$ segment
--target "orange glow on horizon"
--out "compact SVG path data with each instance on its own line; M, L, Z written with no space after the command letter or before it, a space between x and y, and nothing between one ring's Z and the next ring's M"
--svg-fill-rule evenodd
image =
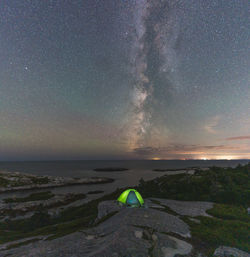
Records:
M235 160L246 159L250 159L250 156L244 156L236 155L238 156L228 155L220 155L212 154L209 154L201 156L197 155L199 156L186 157L176 156L176 158L158 157L153 157L148 160L174 160L205 160L203 161L210 160Z

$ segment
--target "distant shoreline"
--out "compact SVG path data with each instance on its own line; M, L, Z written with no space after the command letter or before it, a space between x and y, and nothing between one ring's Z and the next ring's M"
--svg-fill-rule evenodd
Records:
M13 172L0 171L0 193L19 191L24 191L38 189L42 189L62 187L68 186L83 185L102 184L111 183L115 181L113 178L100 177L84 178L58 177L33 175L25 173Z
M94 169L94 171L101 172L116 172L127 171L130 169L126 168L116 168L113 167L109 168L98 168Z

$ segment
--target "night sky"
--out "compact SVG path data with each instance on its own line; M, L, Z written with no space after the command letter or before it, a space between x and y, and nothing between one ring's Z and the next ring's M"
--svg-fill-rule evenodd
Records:
M246 159L250 157L250 0L72 0L2 0L0 6L0 160L111 159Z

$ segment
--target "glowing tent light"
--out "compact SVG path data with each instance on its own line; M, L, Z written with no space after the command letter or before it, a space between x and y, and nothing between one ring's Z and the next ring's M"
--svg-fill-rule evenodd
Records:
M131 207L139 207L143 206L144 202L144 201L142 197L139 192L134 189L127 189L119 196L117 200L120 204L125 205Z

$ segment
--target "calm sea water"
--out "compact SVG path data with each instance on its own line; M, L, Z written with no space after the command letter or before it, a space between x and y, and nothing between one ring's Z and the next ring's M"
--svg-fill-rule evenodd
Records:
M198 167L207 167L212 166L227 167L233 167L238 165L239 163L244 164L250 162L250 160L184 160L186 161L178 160L166 160L160 161L143 160L139 161L53 161L19 162L0 162L0 170L16 171L35 174L38 175L66 176L78 176L80 175L85 176L89 176L89 172L96 168L115 167L119 167L131 169L135 171L138 170L148 170L168 168L175 168Z
M119 187L132 187L138 184L140 179L149 180L166 174L166 172L157 172L152 169L171 169L169 168L177 169L191 167L207 167L211 166L230 167L234 167L239 164L245 164L249 162L249 160L222 160L214 161L192 160L183 161L177 160L173 160L169 161L64 161L30 162L0 162L0 170L15 171L39 175L63 176L68 177L108 177L116 179L113 183L96 185L81 185L79 186L63 187L50 190L55 193L86 193L95 190L102 190L106 193L109 193L115 190ZM123 172L96 172L92 169L99 168L104 168L107 167L118 167L127 168L130 170ZM14 193L7 193L12 195ZM23 194L27 194L25 191ZM89 197L95 197L94 195ZM2 198L1 194L0 198Z

